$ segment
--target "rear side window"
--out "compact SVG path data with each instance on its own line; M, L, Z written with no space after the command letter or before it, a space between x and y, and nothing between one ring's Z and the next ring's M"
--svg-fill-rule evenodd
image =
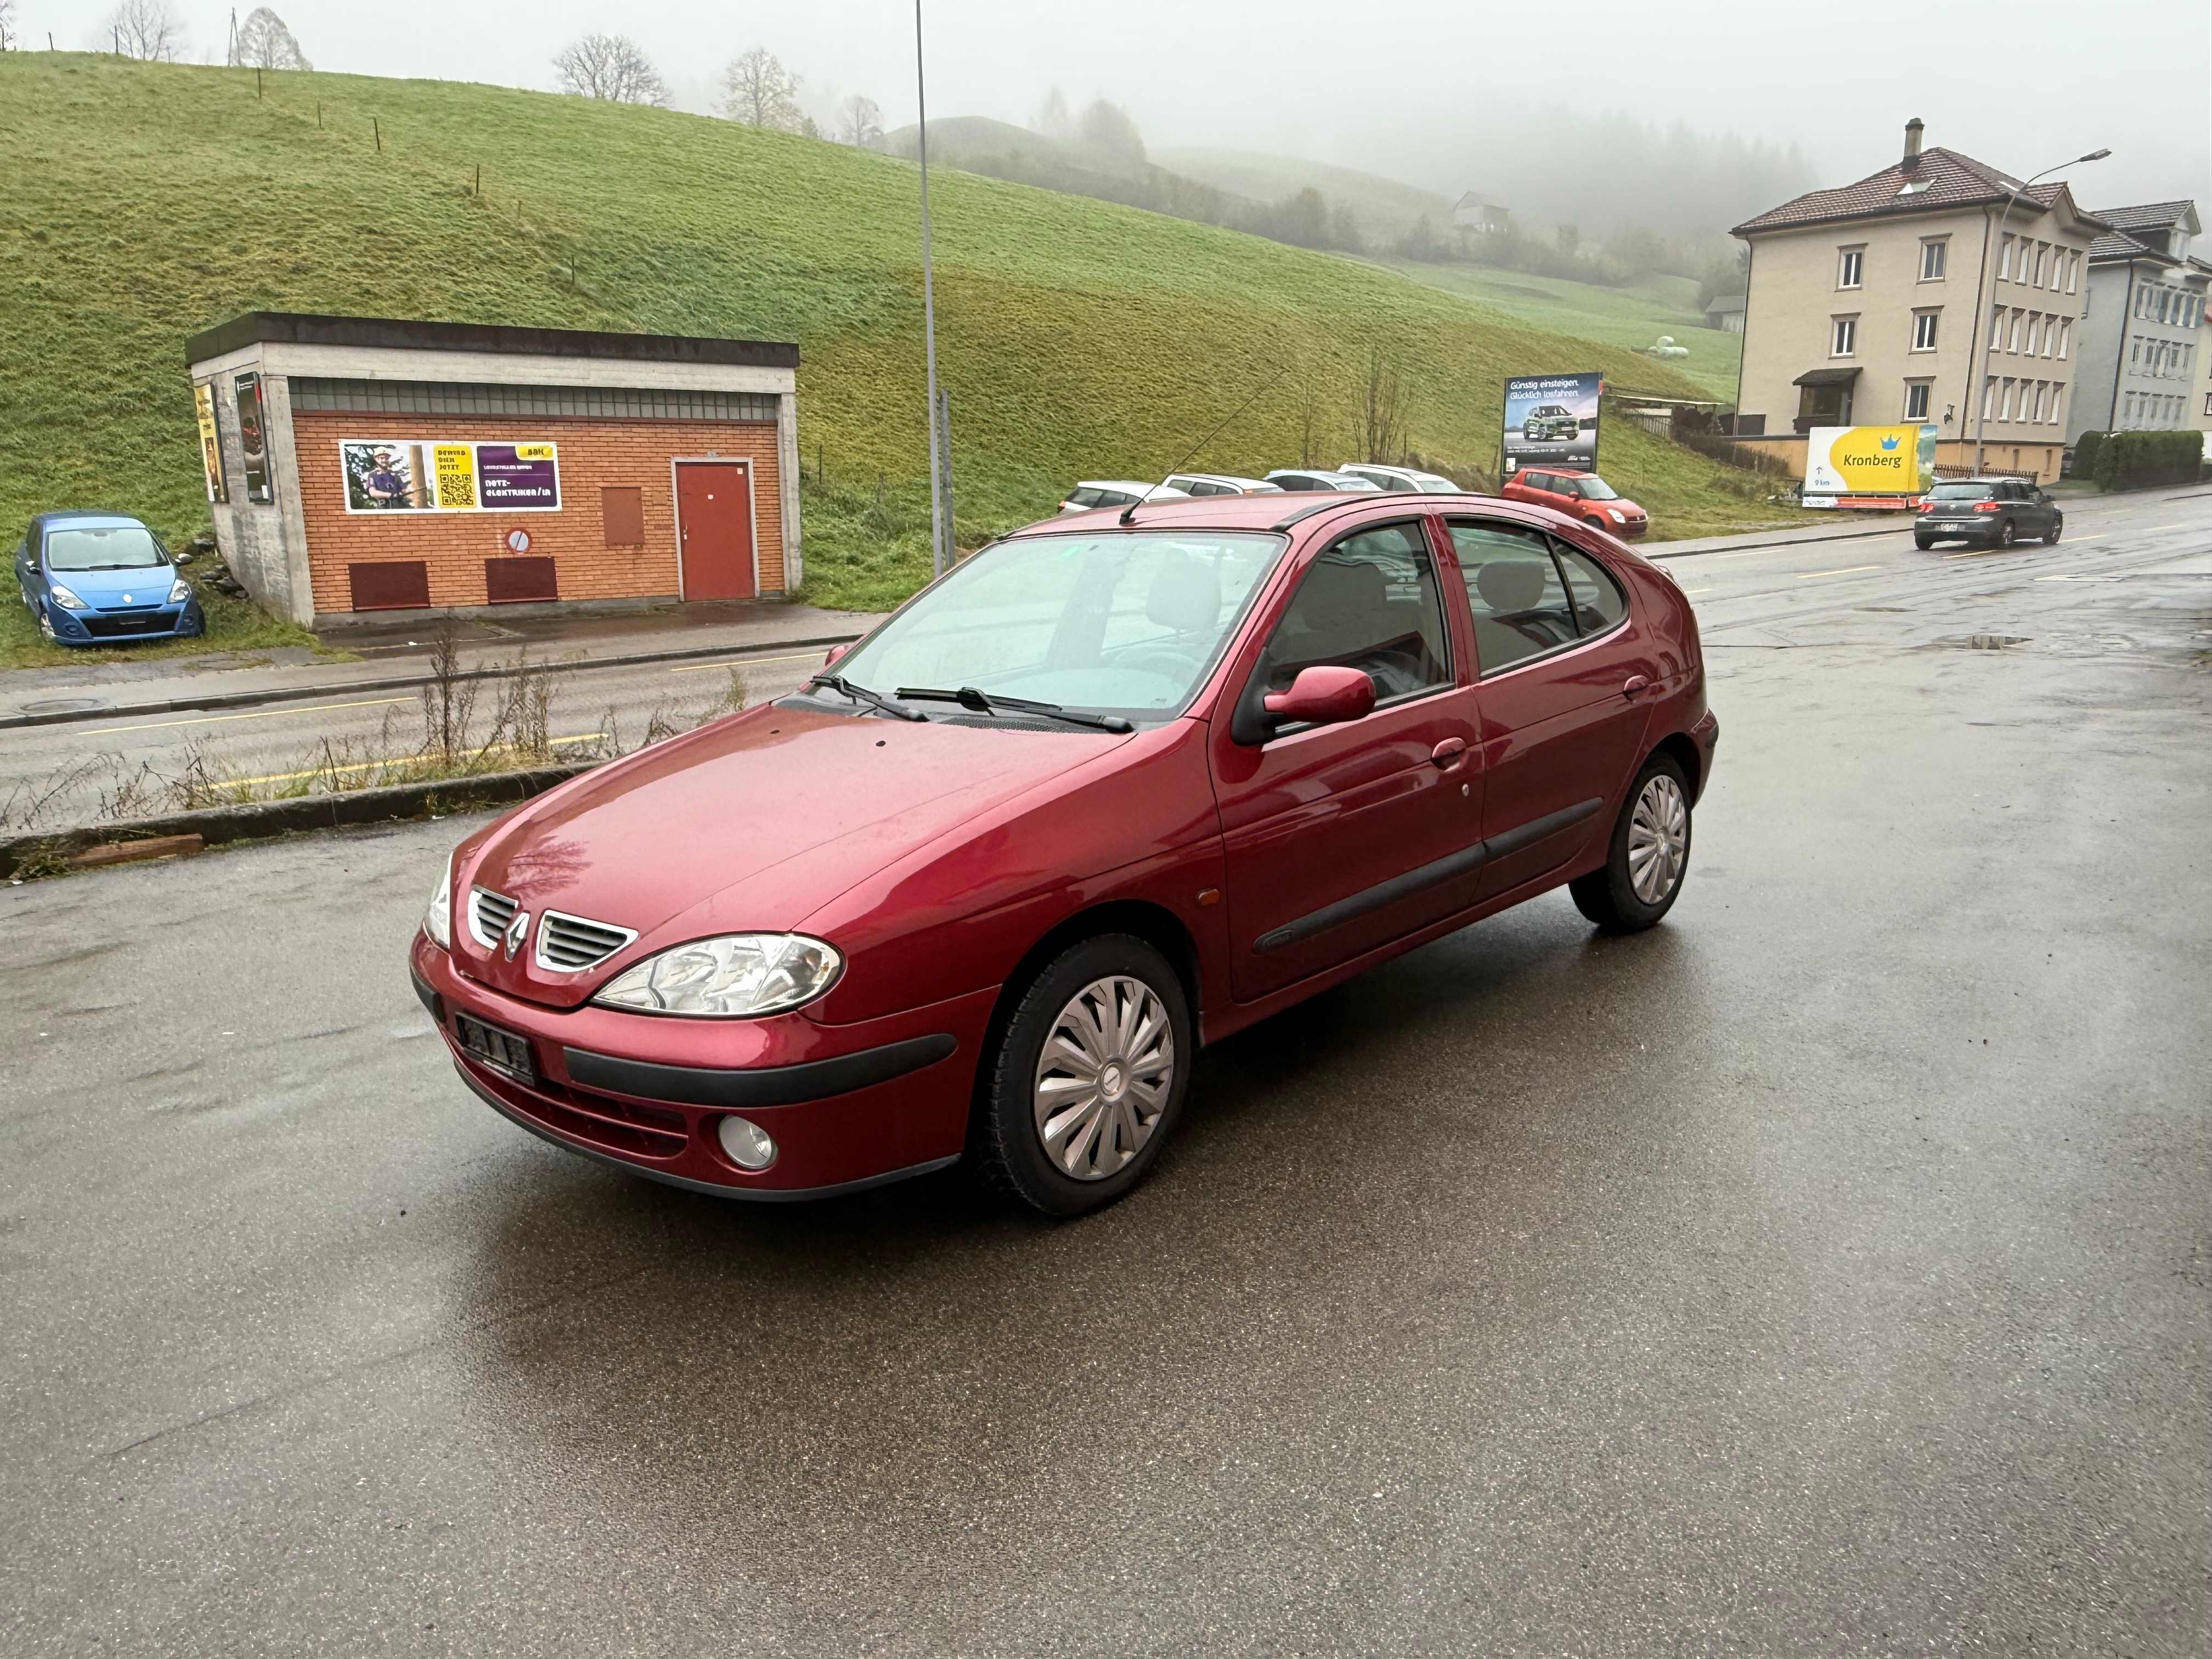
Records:
M1449 528L1467 588L1473 617L1480 672L1486 676L1575 641L1578 635L1568 594L1546 538L1537 532L1501 524L1455 522Z
M1096 507L1099 502L1103 492L1095 488L1082 488L1071 492L1067 498L1068 502L1079 507Z
M1419 526L1390 526L1358 532L1330 548L1310 565L1269 641L1263 663L1269 691L1285 690L1305 667L1321 665L1357 666L1375 681L1378 702L1452 683L1446 632L1433 562Z
M1626 617L1626 599L1614 579L1595 559L1577 549L1554 543L1554 550L1565 578L1580 634L1589 635L1604 632Z
M1137 497L1128 492L1115 490L1103 490L1098 493L1097 505L1107 507L1117 507L1127 505L1136 501Z

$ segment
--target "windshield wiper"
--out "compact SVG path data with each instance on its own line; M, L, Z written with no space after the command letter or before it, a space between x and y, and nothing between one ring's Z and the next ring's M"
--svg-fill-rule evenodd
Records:
M870 689L855 684L840 675L826 674L814 677L807 682L808 687L823 686L839 691L854 702L864 703L902 720L911 721L926 721L927 717L917 711L904 708Z
M1098 716L1070 710L1054 703L988 694L971 685L953 690L900 687L895 695L905 700L954 702L975 713L991 714L1007 712L1040 714L1070 723L1116 733L1126 733L1135 729L1128 720L1117 716Z

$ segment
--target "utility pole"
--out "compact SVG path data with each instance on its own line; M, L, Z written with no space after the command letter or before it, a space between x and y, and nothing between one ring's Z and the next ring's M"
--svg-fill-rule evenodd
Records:
M921 220L932 510L933 574L942 574L951 564L943 470L950 459L942 453L933 316L933 294L929 201L922 0L915 0Z

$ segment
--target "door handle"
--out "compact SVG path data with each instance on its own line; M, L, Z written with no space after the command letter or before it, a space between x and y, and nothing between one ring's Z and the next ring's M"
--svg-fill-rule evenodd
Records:
M1464 754L1467 745L1463 738L1449 738L1438 742L1431 750L1431 760L1440 769L1449 769L1457 764Z
M1624 685L1622 694L1625 697L1632 698L1648 688L1650 683L1647 677L1641 675L1631 676Z

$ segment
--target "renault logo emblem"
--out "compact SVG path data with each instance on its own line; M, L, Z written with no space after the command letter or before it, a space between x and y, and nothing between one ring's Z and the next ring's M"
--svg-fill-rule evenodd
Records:
M504 933L504 956L510 961L514 957L527 935L531 915L530 912L519 910L514 916Z

